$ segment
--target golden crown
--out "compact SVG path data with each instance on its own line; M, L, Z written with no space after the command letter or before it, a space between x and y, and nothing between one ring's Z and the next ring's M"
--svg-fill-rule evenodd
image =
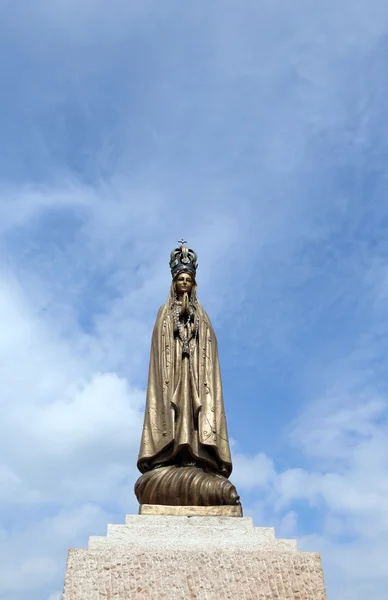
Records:
M195 251L185 246L187 242L182 239L179 241L180 245L179 247L172 250L170 257L170 268L173 279L179 272L184 270L190 272L195 278L197 267L197 255Z

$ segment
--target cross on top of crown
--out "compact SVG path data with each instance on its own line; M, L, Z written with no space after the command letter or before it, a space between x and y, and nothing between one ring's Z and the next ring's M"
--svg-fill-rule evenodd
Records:
M188 242L183 239L185 238L183 238L177 242L180 243L181 247Z

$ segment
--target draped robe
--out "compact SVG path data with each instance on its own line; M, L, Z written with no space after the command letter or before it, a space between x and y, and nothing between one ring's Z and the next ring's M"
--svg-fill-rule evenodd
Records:
M186 354L182 354L182 342L174 330L174 322L171 297L159 310L155 324L152 337L146 404L143 432L138 460L138 468L143 473L160 465L181 465L182 456L196 463L197 465L229 477L232 467L224 406L216 336L208 316L200 304L196 301L196 314L199 318L198 335L190 340L190 357Z

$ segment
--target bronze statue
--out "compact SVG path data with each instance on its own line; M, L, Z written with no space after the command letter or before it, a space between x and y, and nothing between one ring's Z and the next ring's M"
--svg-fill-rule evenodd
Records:
M197 298L196 272L197 268L197 255L182 240L179 247L172 251L170 262L172 282L167 302L159 309L152 337L147 396L143 431L138 461L138 468L142 474L135 486L135 492L140 504L201 505L239 504L239 498L235 488L228 479L232 469L223 399L216 337L209 318Z

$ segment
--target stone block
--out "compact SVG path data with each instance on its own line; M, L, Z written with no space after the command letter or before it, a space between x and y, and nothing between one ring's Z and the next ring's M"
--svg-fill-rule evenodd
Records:
M139 510L139 515L156 515L179 516L218 516L241 517L243 516L241 505L230 505L208 506L177 506L161 505L141 504Z
M89 538L88 549L69 550L63 600L179 600L273 600L326 600L326 595L319 553L298 552L295 540L276 539L273 528L255 528L250 518L220 517L201 517L128 515L124 525L108 525L107 536L96 536Z

